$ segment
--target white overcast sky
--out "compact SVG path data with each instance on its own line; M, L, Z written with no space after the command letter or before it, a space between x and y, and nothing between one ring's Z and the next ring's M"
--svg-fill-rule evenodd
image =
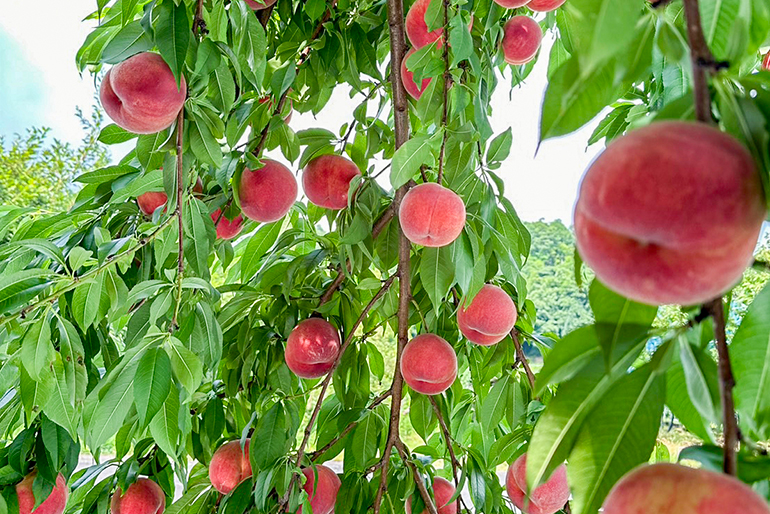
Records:
M87 113L95 103L93 78L87 74L80 78L75 65L75 54L89 31L89 25L81 21L96 5L95 0L39 1L0 0L0 136L7 138L32 126L46 126L52 128L52 137L75 143L83 136L75 112L77 105ZM594 120L589 127L567 137L546 141L536 155L540 107L545 86L547 58L543 58L524 85L510 92L503 78L493 98L492 124L496 134L512 126L513 144L510 156L498 172L506 182L506 196L513 202L522 218L529 221L560 219L570 225L580 176L602 145L586 148L587 140L598 119ZM325 110L315 119L309 114L298 116L296 112L290 124L295 131L311 127L324 127L336 132L341 125L350 120L354 101L349 101L347 91L338 90Z

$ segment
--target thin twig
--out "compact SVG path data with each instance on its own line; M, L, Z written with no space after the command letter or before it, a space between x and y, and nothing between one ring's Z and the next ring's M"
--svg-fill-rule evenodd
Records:
M195 35L199 36L208 32L205 22L203 19L203 6L204 0L198 0L197 2L196 11L193 22L192 30Z
M445 153L445 149L448 136L447 128L448 108L448 95L451 79L449 59L449 47L448 43L449 25L449 0L443 0L443 6L444 26L443 30L444 40L442 56L444 63L443 84L443 109L441 123L443 130L442 141L440 149L437 183L442 185L444 167Z
M711 102L706 73L707 69L706 63L713 63L714 59L704 35L701 22L698 0L684 0L684 8L687 25L687 31L691 54L693 81L693 88L696 116L699 121L707 123L712 123Z
M405 446L402 440L399 438L395 441L395 445L405 465L410 468L411 472L419 493L422 498L427 510L431 514L439 514L436 507L417 468L410 458L408 449Z
M304 452L309 441L312 429L320 411L324 398L332 379L334 372L339 365L346 349L349 347L353 340L357 329L377 302L388 290L391 286L395 278L395 274L387 280L362 311L359 317L350 329L348 334L340 349L339 353L332 366L325 378L315 406L304 432L304 436L299 448L295 461L295 466L299 467L304 456ZM285 494L281 502L283 511L287 512L289 504L289 498L293 489L297 479L297 475L295 473L292 478Z
M309 455L310 460L313 461L317 460L320 456L324 454L345 437L358 425L359 421L355 421L350 423L336 436L320 449L317 450ZM386 399L391 396L391 391L389 389L373 400L367 408L367 410L372 410L382 403Z
M178 237L177 288L175 306L173 317L169 330L174 332L178 327L178 316L181 302L182 288L182 283L184 272L184 244L183 221L183 202L184 198L183 175L183 154L184 122L184 108L181 108L177 118L176 159L177 201L176 215L178 222Z
M518 333L514 328L510 334L515 348L518 361L521 363L525 371L529 381L531 389L534 393L535 387L535 376L530 367L527 359L525 353L524 355L523 347L518 337Z
M427 396L432 406L439 423L448 451L453 472L454 483L456 488L460 487L459 478L459 471L461 465L457 458L456 458L452 444L453 440L450 434L448 427L438 404L433 396ZM468 508L463 501L462 496L459 496L458 498L461 509L470 512Z
M723 468L725 473L733 476L737 475L737 454L736 450L739 443L739 429L735 412L733 393L735 381L732 371L725 330L725 323L723 303L721 297L707 304L713 320L718 358L718 365L721 401L723 407L724 445Z

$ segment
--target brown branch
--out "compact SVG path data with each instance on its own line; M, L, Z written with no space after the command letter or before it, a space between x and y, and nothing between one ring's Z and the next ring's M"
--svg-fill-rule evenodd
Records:
M714 59L704 35L701 23L698 0L683 0L685 15L687 23L687 31L691 54L695 108L697 119L702 122L712 123L711 102L706 73L707 69L706 63L713 63Z
M439 166L437 178L437 183L442 185L444 167L445 153L445 149L448 137L447 129L448 107L448 95L451 79L449 60L449 47L448 43L449 27L449 0L443 0L443 5L444 25L443 32L444 36L443 53L442 57L444 62L443 85L443 108L441 124L444 131L442 136L442 140L439 157Z
M304 432L304 436L299 448L295 461L295 467L299 467L303 457L305 449L309 441L313 426L320 412L323 400L330 384L334 373L340 362L345 351L352 343L356 331L376 303L388 290L391 286L395 278L395 275L387 279L383 285L361 312L359 317L350 329L348 334L340 349L339 353L332 366L325 378L315 406ZM289 498L291 493L297 480L297 474L293 474L292 478L285 494L281 502L283 512L288 512Z
M518 361L521 363L525 371L529 381L531 389L534 393L535 387L535 376L530 367L527 359L525 353L524 355L523 347L518 337L518 333L514 328L510 334L511 337L514 344Z
M350 423L335 437L324 446L309 455L310 460L313 461L317 460L320 456L324 454L345 437L358 425L359 421L355 421ZM371 404L367 406L367 410L372 410L382 403L386 399L391 396L391 391L389 389L373 400Z
M735 476L737 472L737 458L736 449L739 443L739 433L735 411L733 393L735 381L732 371L726 337L724 310L722 298L720 297L703 306L709 311L713 320L717 351L721 401L723 409L724 441L723 469L725 473ZM712 124L711 101L706 72L710 68L712 72L717 70L721 65L715 62L703 33L699 9L698 0L683 0L690 48L693 73L695 109L698 121Z
M739 430L735 413L733 391L735 380L732 371L725 330L725 323L723 302L721 297L707 304L713 320L718 358L718 363L721 403L723 407L724 439L724 451L723 468L725 473L733 476L737 475L737 454L736 450L739 443Z
M193 33L197 36L208 33L205 21L203 19L203 6L204 0L197 0L196 12L194 18L192 27Z
M438 514L437 509L431 497L419 472L409 456L409 452L400 438L398 438L394 443L404 463L410 470L418 490L422 498L427 510L430 514Z
M458 476L461 465L457 458L456 458L452 444L453 439L452 438L442 413L433 395L428 397L439 423L448 451L453 472L454 483L457 489L460 485ZM458 498L461 509L467 512L470 512L468 508L463 501L462 496L459 496Z
M172 332L178 328L178 317L181 300L182 282L184 271L183 202L184 191L183 182L183 149L184 127L184 107L179 112L177 120L176 157L177 202L176 216L178 223L177 293L174 314L169 328Z

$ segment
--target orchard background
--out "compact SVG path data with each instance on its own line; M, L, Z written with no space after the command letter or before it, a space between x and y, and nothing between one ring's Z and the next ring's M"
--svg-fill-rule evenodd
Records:
M81 116L86 133L82 145L48 144L45 129L0 142L0 386L0 512L52 514L67 512L133 514L173 513L382 512L474 512L587 513L626 513L612 487L639 464L676 462L737 476L756 493L716 475L697 474L683 498L742 498L741 512L767 514L768 477L770 295L766 241L757 238L769 176L770 73L763 70L762 55L770 44L769 0L644 0L420 1L280 0L268 6L242 0L100 0L86 21L98 23L75 56L77 70L92 75L106 115ZM658 191L637 217L664 219L656 228L684 247L670 268L622 267L622 280L643 273L661 295L684 279L693 290L726 281L721 300L708 294L693 305L655 307L613 292L625 288L593 262L599 276L621 286L606 287L585 264L596 245L577 253L571 231L560 223L523 223L506 194L500 171L511 165L512 130L492 131L490 98L501 87L515 96L538 60L547 62L548 83L541 106L540 141L566 136L601 118L585 145L603 145L679 119L688 122L634 150L624 168L628 189ZM477 345L459 317L487 284L498 286L516 305L493 344ZM685 479L652 466L653 476L634 479L678 512L732 514L726 505L698 507L667 490ZM335 125L292 131L291 113L321 113L338 86L360 102ZM731 180L722 140L687 136L697 120L732 136L752 160L750 176ZM322 319L332 325L320 363L301 350L288 349L295 327ZM713 265L721 258L741 261L740 252L712 253L736 238L756 251L741 281ZM447 343L423 356L402 358L408 341L431 334ZM267 188L258 183L267 155L290 169ZM733 226L713 217L728 196L737 212L760 206ZM499 326L506 303L496 296L477 317ZM124 73L124 90L104 74L138 58L142 65ZM656 188L666 173L678 176L694 169L680 188ZM548 478L554 497L518 498ZM527 452L527 465L502 483L498 474ZM728 181L719 196L704 193L723 167ZM338 156L314 185L308 177L329 154ZM98 464L76 471L79 457L88 453ZM342 192L341 205L323 197L326 187ZM324 177L355 168L331 187ZM409 215L401 205L410 190L415 205ZM424 231L449 239L431 247ZM117 145L122 154L112 163L106 145ZM716 224L728 234L724 241L709 230ZM439 395L421 388L443 381ZM340 462L339 476L320 465ZM419 196L430 182L444 187ZM104 82L125 98L115 102ZM301 194L291 193L294 174Z

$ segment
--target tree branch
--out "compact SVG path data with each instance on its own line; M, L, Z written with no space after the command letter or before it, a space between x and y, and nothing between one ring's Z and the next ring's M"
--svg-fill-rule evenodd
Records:
M178 327L178 316L181 302L182 288L182 283L184 271L184 242L183 219L183 202L184 198L183 175L183 154L182 150L183 146L184 130L184 108L181 108L177 118L176 159L177 201L176 215L178 222L178 242L177 275L177 287L175 307L173 316L169 331L175 331Z
M320 456L324 454L354 429L359 423L359 421L354 421L349 424L335 437L324 446L309 455L310 460L313 461L317 460ZM391 391L388 390L373 400L371 404L367 406L367 410L372 410L382 403L386 399L391 396Z
M739 433L735 411L733 393L735 380L732 372L726 336L723 300L720 296L702 307L709 312L713 320L717 351L721 400L723 409L724 441L723 469L725 473L735 476L737 472L737 455L736 450L739 443ZM683 0L690 48L693 73L695 109L698 121L705 123L712 123L711 100L706 73L707 69L717 71L723 63L716 63L704 36L700 16L698 0Z
M418 490L422 498L427 510L430 514L438 514L437 509L431 497L419 472L409 456L409 452L399 437L394 443L404 463L410 470Z
M390 288L395 278L395 275L387 279L383 285L362 311L359 317L350 329L348 334L340 349L339 353L332 366L325 378L315 406L304 432L304 436L299 448L295 461L295 466L299 467L304 456L304 452L309 441L312 429L320 411L324 398L332 379L334 372L338 366L346 349L350 346L354 338L355 333L370 311L377 302ZM297 475L294 473L281 503L283 512L288 512L289 498L297 479Z
M723 302L721 297L707 304L713 320L718 358L718 365L721 401L723 408L724 442L723 469L725 473L733 476L737 475L737 449L739 442L739 430L735 413L733 391L735 380L732 371L725 330L725 323Z
M203 19L203 6L204 0L197 0L196 12L194 18L192 28L193 32L197 37L208 32L205 22Z
M453 472L454 483L456 488L459 488L459 469L462 467L455 455L452 443L453 440L451 436L447 425L438 404L433 396L427 396L432 406L439 423L448 451ZM461 495L458 498L461 509L470 512L466 505L465 505Z
M527 359L525 353L524 355L523 347L518 337L518 333L514 328L510 334L512 340L515 347L517 358L522 365L528 378L529 383L532 391L534 392L535 388L535 376L530 367Z

